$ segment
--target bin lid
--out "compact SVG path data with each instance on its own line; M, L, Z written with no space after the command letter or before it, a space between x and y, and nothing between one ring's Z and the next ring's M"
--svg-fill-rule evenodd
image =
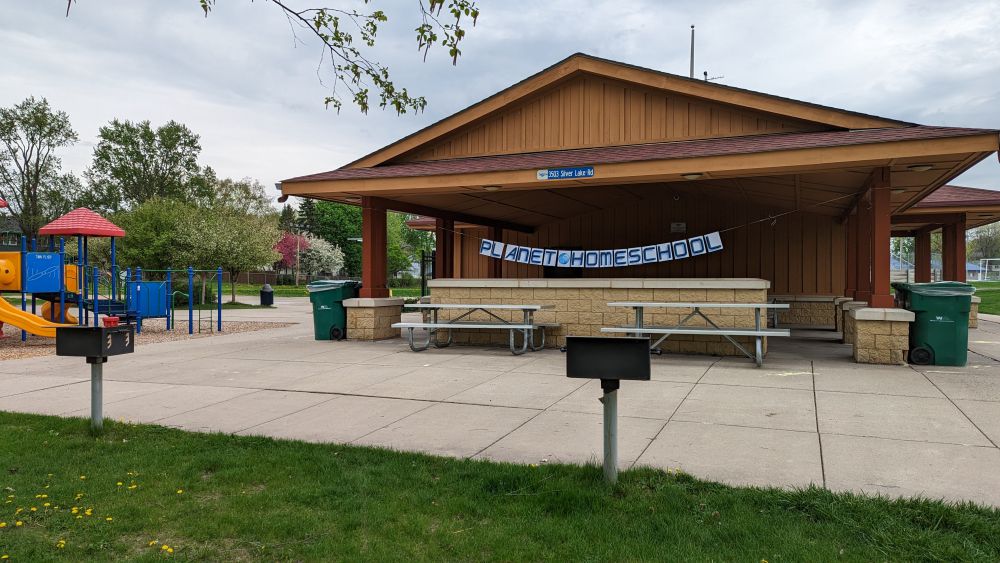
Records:
M360 283L354 280L318 280L311 283L307 284L307 291L311 293L326 291L337 289L347 285L360 285Z
M976 290L974 286L960 282L946 281L941 282L921 283L903 283L899 282L892 284L895 288L904 290L919 295L935 297L962 296L968 296L974 294Z

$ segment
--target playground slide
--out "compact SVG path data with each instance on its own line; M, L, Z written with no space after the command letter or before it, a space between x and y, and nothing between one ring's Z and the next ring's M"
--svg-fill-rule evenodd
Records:
M12 305L5 299L0 298L0 322L6 323L35 335L45 337L54 338L56 335L56 328L60 326L75 326L68 324L64 325L47 321L40 317L32 314L26 311L22 311Z
M39 316L48 321L57 322L60 317L59 312L59 307L58 303L48 301L44 301L39 312ZM65 322L69 324L77 324L79 319L68 310L73 307L70 305L66 305Z

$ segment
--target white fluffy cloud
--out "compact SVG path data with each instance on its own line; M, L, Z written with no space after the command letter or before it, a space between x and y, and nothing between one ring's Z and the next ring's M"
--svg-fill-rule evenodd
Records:
M481 99L577 51L686 75L690 24L697 24L697 74L707 71L725 84L926 124L1000 128L1000 13L992 0L956 3L945 8L939 2L799 1L685 2L552 0L548 2L480 2L482 17L463 45L464 54L455 68L441 51L422 62L412 33L419 20L415 0L386 3L391 20L384 28L377 54L393 73L396 82L429 99L427 112L399 117L376 109L364 117L347 104L341 114L322 108L326 89L317 79L318 45L296 43L280 10L266 2L223 2L205 19L196 0L79 0L65 19L63 2L7 2L0 6L0 105L11 105L30 95L47 97L55 107L68 112L82 142L61 154L67 168L80 172L88 166L99 126L114 118L182 121L202 136L203 161L227 176L257 178L267 185L290 176L332 169ZM994 157L965 173L956 183L1000 190L1000 166ZM294 6L320 5L312 0L296 0ZM343 6L361 6L361 1L341 0Z

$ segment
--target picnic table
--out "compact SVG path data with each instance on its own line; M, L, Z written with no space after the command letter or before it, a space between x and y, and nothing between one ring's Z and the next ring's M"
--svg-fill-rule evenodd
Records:
M790 336L789 329L768 328L765 321L762 326L761 311L789 308L789 304L767 303L646 302L610 302L607 306L632 308L635 312L635 326L601 327L601 333L625 333L639 336L660 335L660 338L650 345L650 350L658 352L658 346L671 335L677 334L688 335L717 335L725 338L759 367L763 362L762 340L766 336ZM701 309L754 309L755 328L721 327L706 315ZM692 309L676 326L668 327L648 326L644 324L644 311L648 308L675 309ZM746 336L755 338L755 350L752 354L741 344L733 338L739 336ZM694 326L686 324L692 319L697 317L703 319L708 326Z
M541 310L552 309L553 305L523 304L467 304L415 303L403 307L426 311L424 322L401 322L393 324L392 328L405 328L408 332L408 342L411 349L416 352L426 350L432 345L438 348L448 347L453 341L452 331L456 329L505 330L509 331L509 346L512 354L519 355L529 350L536 351L545 347L545 327L558 326L552 323L538 323L534 321L534 314ZM511 322L495 313L501 311L520 311L522 315L522 322ZM414 341L414 329L423 329L427 331L427 341L418 345ZM449 320L439 320L439 314L441 310L464 311L459 315ZM490 320L465 320L478 311L490 316ZM435 337L437 333L442 330L447 331L447 341L441 344ZM534 341L535 331L541 332L541 343L537 346ZM523 337L521 346L516 346L515 333L520 333Z

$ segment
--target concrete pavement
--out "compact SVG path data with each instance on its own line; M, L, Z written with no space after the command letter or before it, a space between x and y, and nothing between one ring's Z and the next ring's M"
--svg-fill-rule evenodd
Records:
M445 455L527 463L599 463L601 456L600 386L596 383L565 378L563 355L554 349L513 357L504 349L456 347L413 354L402 340L373 343L313 341L308 301L278 298L278 309L226 311L229 319L298 321L302 324L278 329L148 345L128 357L113 358L105 368L105 415L110 417L198 431L217 431L313 441L362 444ZM1000 506L1000 319L983 316L970 337L970 364L964 368L865 366L850 362L850 347L833 342L833 332L810 332L791 339L773 339L765 367L757 370L744 359L669 355L654 357L652 382L623 382L619 400L620 463L624 467L639 465L681 469L699 477L733 484L790 487L814 484L840 490L973 501ZM0 410L79 416L88 415L88 368L80 359L47 357L0 362Z

